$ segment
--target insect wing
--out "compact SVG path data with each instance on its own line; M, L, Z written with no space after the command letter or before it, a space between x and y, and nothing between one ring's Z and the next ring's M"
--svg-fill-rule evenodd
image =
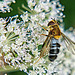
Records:
M75 42L74 42L70 39L63 33L61 31L61 34L64 40L66 46L68 50L72 52L74 55L75 53Z
M53 37L47 37L44 43L43 44L40 54L40 58L47 55L50 49L51 38Z

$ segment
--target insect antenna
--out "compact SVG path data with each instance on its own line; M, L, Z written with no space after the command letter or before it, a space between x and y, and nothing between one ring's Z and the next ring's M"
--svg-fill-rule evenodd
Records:
M47 27L46 28L42 26L42 25L37 22L37 24L43 28L44 30L49 31L46 29Z
M51 19L55 21L55 18L51 18Z

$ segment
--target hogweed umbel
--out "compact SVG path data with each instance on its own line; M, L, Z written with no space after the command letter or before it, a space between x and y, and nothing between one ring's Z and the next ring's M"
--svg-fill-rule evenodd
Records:
M34 64L39 57L41 46L46 38L37 34L41 34L44 33L49 34L41 28L38 24L38 23L42 25L42 26L46 26L47 24L51 19L52 18L54 18L59 21L62 22L63 22L63 17L65 17L62 12L63 10L64 12L64 6L61 5L59 1L60 0L50 0L52 1L46 0L27 0L28 4L28 7L24 7L26 6L22 5L23 8L27 10L28 11L24 11L20 10L20 12L24 13L20 16L22 19L22 21L20 21L16 18L18 17L17 15L9 18L9 22L7 23L6 19L0 18L0 49L0 58L4 58L3 59L0 59L0 61L4 63L0 65L4 68L5 68L7 64L8 65L12 68L14 67L15 69L19 68L22 72L22 70L28 74L29 75L35 75L39 74L39 75L43 74L47 75L58 72L57 73L62 75L62 72L67 75L69 73L74 73L74 66L70 64L74 64L75 59L74 59L72 54L66 50L64 50L64 47L61 47L61 52L59 53L59 57L52 63L49 61L47 57L41 59L38 63ZM73 40L75 34L71 32L72 33L66 32L65 32L67 35L71 37L71 35ZM61 22L60 28L61 27L61 28L63 32L63 28L61 26L62 24ZM63 45L63 42L62 43ZM5 64L5 67L4 66Z

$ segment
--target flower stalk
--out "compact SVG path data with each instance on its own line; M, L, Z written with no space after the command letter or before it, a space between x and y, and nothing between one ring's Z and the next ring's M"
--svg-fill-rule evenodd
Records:
M7 67L6 65L4 70L4 68L0 68L0 73L3 72L1 73L5 73L17 71L20 69L18 68L15 69L15 67L11 68L8 64Z

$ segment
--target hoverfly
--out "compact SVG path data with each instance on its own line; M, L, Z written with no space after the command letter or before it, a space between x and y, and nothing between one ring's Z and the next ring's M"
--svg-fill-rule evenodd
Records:
M43 27L39 24L44 30L48 31L48 35L42 34L41 35L47 36L47 37L43 44L42 48L40 52L40 57L37 61L36 64L40 59L41 58L45 56L49 53L49 59L50 61L54 61L57 57L58 54L60 50L59 50L61 45L60 45L58 41L60 38L62 36L65 42L65 44L69 51L69 49L71 49L70 52L71 50L74 55L75 47L74 49L75 45L75 42L74 42L70 39L63 33L61 31L59 27L59 23L54 19L52 19L48 24L48 26L49 30ZM69 48L71 44L72 48Z

